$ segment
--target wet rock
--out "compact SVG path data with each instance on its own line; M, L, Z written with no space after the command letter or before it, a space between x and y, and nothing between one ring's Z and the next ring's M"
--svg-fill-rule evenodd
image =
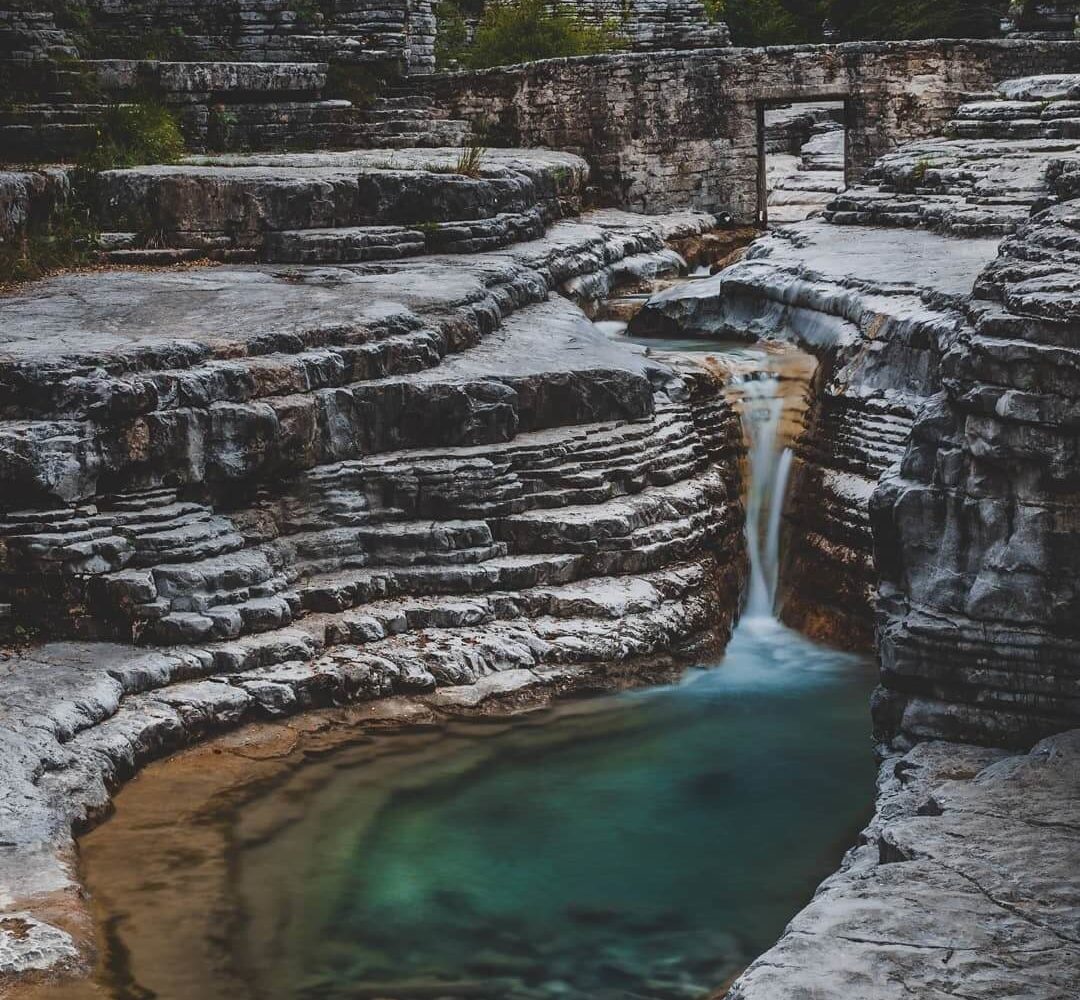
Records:
M0 974L9 975L54 968L58 965L75 960L79 955L71 936L58 928L45 924L28 913L17 911L0 912Z

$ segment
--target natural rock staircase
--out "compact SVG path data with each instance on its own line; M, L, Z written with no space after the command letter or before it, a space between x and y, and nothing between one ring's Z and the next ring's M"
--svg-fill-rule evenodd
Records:
M921 226L961 236L1002 236L1015 231L1035 209L1052 199L1047 173L1055 164L1080 159L1080 89L1073 76L1032 78L1002 83L995 93L962 105L942 138L910 143L878 160L864 184L849 188L829 205L824 217L836 225Z
M832 109L824 107L802 113L813 122L804 125L806 140L799 145L796 170L778 174L771 172L768 200L768 220L773 225L799 221L820 213L836 194L845 190L845 134L843 126L829 116L838 113ZM776 160L774 154L766 162L771 171Z
M664 238L693 239L716 223L710 216L640 217L601 211L499 251L362 264L107 271L51 279L42 294L33 285L1 301L4 359L0 364L0 450L4 480L0 538L0 627L40 628L69 639L31 647L4 661L0 692L5 787L22 805L0 816L0 833L23 886L65 886L69 831L105 807L108 791L148 760L239 721L396 694L451 699L465 707L517 691L619 683L725 641L746 575L739 477L743 435L736 414L704 373L680 376L609 342L557 288L588 301L656 269L679 266Z
M377 98L363 112L364 127L361 132L363 144L370 148L465 147L472 141L471 125L464 120L452 119L430 94L415 93L406 85L398 85Z

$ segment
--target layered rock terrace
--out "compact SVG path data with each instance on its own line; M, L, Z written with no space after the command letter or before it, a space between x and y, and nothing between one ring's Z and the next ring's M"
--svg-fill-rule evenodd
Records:
M738 419L709 376L677 373L607 341L571 298L588 307L622 284L686 267L670 244L699 242L717 220L699 213L649 219L602 211L545 227L541 211L538 235L495 250L322 265L226 265L175 271L103 271L52 278L2 300L2 360L0 582L6 624L54 638L6 658L0 687L5 765L3 885L31 944L4 957L6 972L79 965L68 930L78 920L70 835L105 810L110 790L149 759L244 719L387 695L475 685L478 699L524 686L571 687L600 672L696 653L726 641L745 575L738 462L743 448ZM187 168L128 172L125 183L147 184L159 206L200 172ZM517 155L541 178L551 169L573 189L586 167L566 154ZM208 230L225 200L207 199L197 227ZM254 166L257 186L289 172ZM452 176L443 193L448 207L477 204L455 196ZM522 174L509 171L508 198L518 197Z

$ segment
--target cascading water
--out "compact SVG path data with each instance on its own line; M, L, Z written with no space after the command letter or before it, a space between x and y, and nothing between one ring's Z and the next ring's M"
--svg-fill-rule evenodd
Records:
M779 548L781 521L792 457L791 448L780 448L780 431L785 405L781 381L774 373L763 371L741 382L743 421L749 444L749 485L746 502L746 529L750 563L750 576L745 616L749 619L770 618L774 615L779 571Z

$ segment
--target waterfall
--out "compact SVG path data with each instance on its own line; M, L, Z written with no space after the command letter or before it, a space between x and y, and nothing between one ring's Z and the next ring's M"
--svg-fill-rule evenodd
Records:
M749 442L749 481L746 516L746 530L750 564L749 594L745 613L747 618L773 617L779 573L779 543L782 513L792 458L791 449L780 449L780 426L784 405L780 379L769 373L761 373L766 377L753 378L743 383L743 422Z

